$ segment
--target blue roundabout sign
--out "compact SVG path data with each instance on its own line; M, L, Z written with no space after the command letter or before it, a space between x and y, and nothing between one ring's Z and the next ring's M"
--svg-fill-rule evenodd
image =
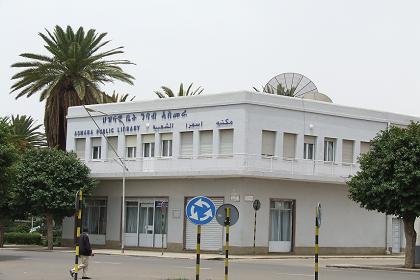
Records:
M186 216L193 224L200 225L204 225L210 222L215 217L216 213L216 209L215 205L212 200L204 196L198 196L191 199L188 203L185 210Z

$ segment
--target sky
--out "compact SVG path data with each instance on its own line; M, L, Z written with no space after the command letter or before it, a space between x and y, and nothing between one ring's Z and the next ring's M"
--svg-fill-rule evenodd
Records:
M125 53L117 58L128 59L136 64L123 68L136 78L134 87L116 81L102 88L107 92L128 93L138 101L156 98L153 92L163 85L178 89L180 82L205 88L204 95L230 91L251 90L253 86L261 88L275 75L286 72L297 72L305 75L315 83L319 91L327 95L337 104L420 116L420 16L420 1L356 0L351 1L323 0L261 0L257 1L241 0L164 0L142 1L75 0L71 1L43 0L34 1L12 0L0 0L0 32L2 40L0 51L0 91L3 95L0 104L0 116L12 114L28 114L43 123L44 104L39 102L39 94L15 100L15 94L10 94L11 78L16 71L9 65L22 60L18 54L25 52L48 54L38 33L47 29L52 30L55 25L90 28L108 33L107 38L113 40L104 50L112 47L125 46Z

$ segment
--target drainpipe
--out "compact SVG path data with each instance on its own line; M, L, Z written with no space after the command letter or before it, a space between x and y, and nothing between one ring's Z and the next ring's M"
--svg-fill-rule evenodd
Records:
M385 214L385 254L388 255L392 253L389 251L388 240L388 216L389 215ZM390 126L390 122L387 122L387 130L389 130Z

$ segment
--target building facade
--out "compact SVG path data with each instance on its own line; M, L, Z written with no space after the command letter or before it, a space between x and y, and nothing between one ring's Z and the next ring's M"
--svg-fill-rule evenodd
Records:
M369 150L369 141L381 130L387 129L391 125L407 125L414 117L336 105L331 103L247 92L228 93L113 104L89 105L89 115L84 107L69 107L68 120L67 150L75 152L91 169L92 176L98 180L98 186L87 200L83 222L89 231L92 243L110 247L120 247L122 238L122 176L126 176L125 231L125 246L147 248L165 248L172 251L195 250L195 227L186 219L184 211L187 201L198 194L212 198L216 206L226 203L234 204L240 212L239 222L231 228L232 253L253 253L254 218L253 201L259 199L262 206L257 213L256 248L257 253L284 253L307 254L312 252L314 236L314 208L319 201L322 205L323 211L320 235L321 253L384 253L388 250L398 252L402 250L404 243L402 223L399 219L363 209L349 199L346 178L358 171L357 156ZM222 250L223 228L214 220L202 228L202 249L210 251ZM73 240L74 218L66 218L63 223L63 241L69 243ZM161 211L162 202L168 202L167 211ZM118 158L122 159L128 170L124 172Z

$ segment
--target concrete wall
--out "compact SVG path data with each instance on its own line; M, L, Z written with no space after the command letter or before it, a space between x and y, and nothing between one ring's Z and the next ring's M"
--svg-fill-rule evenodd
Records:
M269 204L270 198L296 200L296 211L295 244L297 253L309 253L313 245L314 235L314 208L317 202L321 202L323 210L323 221L320 233L320 243L326 252L333 253L352 253L383 252L385 245L385 215L362 209L347 198L348 193L345 185L312 183L280 180L271 180L236 178L228 179L211 179L129 180L126 184L126 197L169 197L168 236L169 247L181 249L183 243L184 221L184 205L185 197L200 195L224 197L226 203L231 203L238 207L240 214L240 218L237 224L231 228L231 246L239 248L251 248L253 241L253 213L252 202L244 201L244 196L252 195L263 203L257 217L257 231L256 244L262 252L267 252L269 233ZM93 196L108 196L107 223L107 232L106 239L116 245L120 239L121 181L101 181ZM64 224L63 231L63 238L72 238L72 232L71 219L67 219ZM176 219L171 216L172 210L181 210L181 218ZM240 202L230 201L231 194L240 194Z

